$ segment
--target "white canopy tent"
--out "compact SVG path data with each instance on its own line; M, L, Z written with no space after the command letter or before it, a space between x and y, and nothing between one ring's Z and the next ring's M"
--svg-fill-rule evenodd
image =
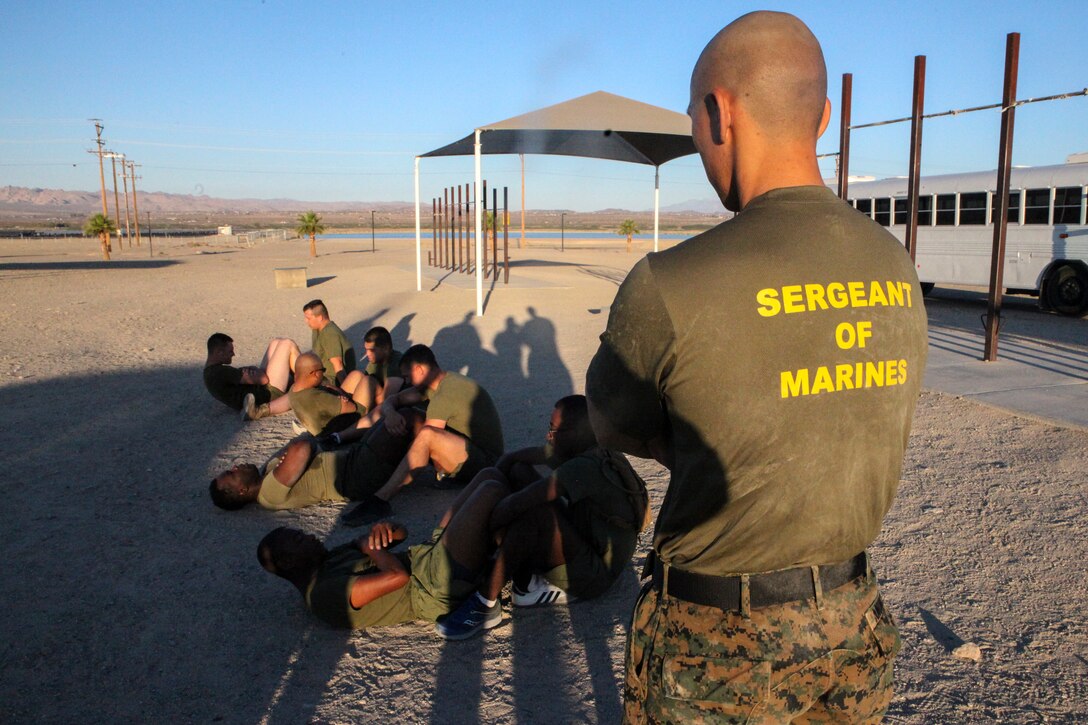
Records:
M655 169L654 208L654 251L658 249L659 223L659 167L666 162L696 152L690 132L690 120L686 115L605 92L600 91L475 129L473 133L455 142L415 158L416 247L417 291L422 290L422 259L419 178L419 161L424 157L471 155L475 157L475 199L481 198L482 154L548 154L607 159L652 165ZM483 315L483 286L481 265L476 264L477 316ZM482 218L477 213L475 229L476 259L481 258Z

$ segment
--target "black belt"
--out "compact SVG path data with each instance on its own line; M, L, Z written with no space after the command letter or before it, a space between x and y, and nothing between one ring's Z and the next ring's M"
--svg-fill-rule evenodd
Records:
M652 553L654 560L652 579L654 589L666 595L692 603L727 610L741 611L794 601L820 597L822 592L828 592L856 578L867 575L867 559L865 551L847 561L836 564L816 567L803 567L758 574L727 576L719 576L696 573L672 567L667 567ZM746 608L742 600L742 581L745 577L748 583L749 601Z

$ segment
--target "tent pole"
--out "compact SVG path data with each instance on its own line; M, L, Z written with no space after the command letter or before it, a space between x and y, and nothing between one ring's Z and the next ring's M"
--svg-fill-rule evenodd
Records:
M659 166L655 166L655 178L654 201L654 242L653 249L655 253L659 251Z
M481 238L482 234L481 195L482 174L481 159L481 130L476 128L474 149L475 165L475 187L474 192L475 210L475 239L476 267L475 271L476 281L476 316L483 316L482 268L481 262L482 256Z
M421 253L421 232L420 209L420 182L419 173L420 157L416 156L414 160L414 178L415 212L416 252L416 266L417 292L422 290Z

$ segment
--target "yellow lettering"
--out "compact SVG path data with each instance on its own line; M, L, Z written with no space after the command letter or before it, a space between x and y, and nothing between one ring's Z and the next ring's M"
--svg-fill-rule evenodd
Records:
M874 280L871 282L869 296L869 306L886 306L889 304L883 288L880 282Z
M905 384L907 377L907 361L904 359L899 359L899 384Z
M836 309L846 308L849 303L846 293L846 288L842 283L834 282L827 285L827 293L830 306Z
M851 390L854 388L853 381L853 366L848 364L836 365L836 391L844 390Z
M906 302L907 308L912 307L911 298L912 289L909 283L901 282L901 285L904 291Z
M805 284L805 291L807 298L807 307L810 311L818 308L824 310L828 310L828 305L825 299L824 287L819 284Z
M864 282L848 282L847 285L849 291L850 307L862 307L867 306L867 302L865 296Z
M809 394L809 377L807 369L801 369L793 373L789 371L782 371L780 374L781 390L781 397L784 398L802 396Z
M904 302L903 290L903 283L888 281L887 284L890 301L890 304L896 306L903 306Z
M757 312L764 317L772 317L778 314L781 310L781 306L777 298L778 296L777 290L770 288L766 288L758 291L756 295L756 300L761 306L757 308Z
M866 345L865 341L872 337L872 321L860 321L857 325L857 332L858 348L864 348Z
M827 367L821 366L816 370L815 378L811 390L813 395L825 392L833 392L835 389L831 374Z
M837 325L835 334L837 346L841 349L851 349L855 345L857 340L854 328L851 323L845 322Z
M865 362L865 383L864 387L881 387L885 385L884 372L884 364L883 361L874 362Z
M782 288L782 295L784 310L787 314L797 312L802 312L806 310L802 302L802 287L799 285L789 285Z
M888 360L885 364L885 384L889 386L898 384L898 378L899 374L898 367L898 360Z

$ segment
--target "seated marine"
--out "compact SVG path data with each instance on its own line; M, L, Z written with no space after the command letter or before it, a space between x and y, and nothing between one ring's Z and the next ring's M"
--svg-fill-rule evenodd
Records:
M381 417L380 407L385 399L400 392L404 384L404 379L400 372L401 353L393 348L392 337L386 328L378 326L368 330L364 337L364 349L368 362L365 370L355 370L347 374L340 386L357 403L366 409L366 413L358 423L358 427L364 428L374 424Z
M574 395L561 398L554 407L544 445L505 454L495 467L482 470L466 490L491 482L500 482L515 491L495 505L488 524L501 542L483 586L455 611L437 623L436 631L447 639L464 639L501 622L500 594L507 581L513 579L512 600L517 607L564 603L576 599L588 599L604 594L628 565L636 548L639 534L649 520L648 495L645 484L621 453L600 448L590 424L585 396ZM544 466L547 473L541 476L539 466Z
M486 524L496 503L509 492L502 484L492 482L461 492L427 542L409 548L408 553L394 553L388 550L408 537L405 527L390 521L379 522L365 535L330 550L314 536L293 528L281 527L263 537L256 552L262 568L291 582L300 591L309 610L320 619L335 627L360 629L417 620L433 621L453 610L479 586L494 545Z

